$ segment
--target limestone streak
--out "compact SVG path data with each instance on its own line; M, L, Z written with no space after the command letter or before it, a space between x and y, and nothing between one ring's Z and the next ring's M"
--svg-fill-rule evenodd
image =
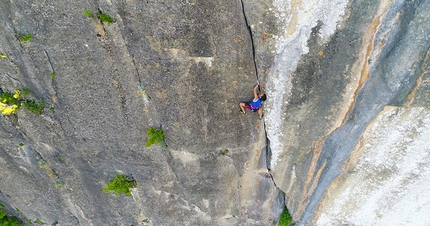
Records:
M365 82L366 82L370 75L369 66L369 62L371 54L374 48L373 44L375 40L375 36L377 29L381 22L380 17L382 16L378 15L373 21L370 28L369 28L367 33L374 34L367 40L368 44L366 50L366 54L363 60L364 60L364 64L361 70L360 77L357 87L354 92L353 95L352 101L350 105L343 118L341 125L344 125L347 120L349 115L353 108L355 104L358 92L362 89Z
M407 100L404 107L409 108L412 103L413 103L415 96L416 92L418 88L421 84L422 80L422 78L427 71L426 70L427 66L428 68L428 62L430 59L430 49L428 49L426 56L421 67L421 72L414 86L411 91L407 97Z
M345 124L347 120L350 113L355 105L356 100L358 93L363 87L368 78L369 78L371 69L369 65L369 62L375 47L374 45L377 32L381 24L381 17L385 16L388 11L389 7L387 7L390 1L383 1L380 6L378 15L374 19L365 33L364 38L363 45L366 45L365 54L364 58L361 58L361 62L364 62L360 74L360 78L356 88L353 94L352 101L347 110L344 116L341 124L339 127ZM375 60L377 59L372 59Z
M322 149L322 145L326 137L324 137L319 139L319 140L315 142L315 148L312 159L310 165L306 180L304 184L305 184L302 198L299 204L298 210L296 211L294 215L294 219L299 219L306 207L309 202L309 198L315 188L318 181L317 177L314 177L316 171L318 159L319 159ZM318 171L317 175L321 173L323 168L325 167L326 162L325 162L323 167L321 167ZM312 182L313 180L313 184L311 184Z
M320 32L323 42L328 41L329 37L334 33L339 23L345 14L346 7L349 1L344 0L326 1L309 0L305 5L303 1L295 0L274 0L273 3L275 14L281 24L282 33L273 36L276 41L277 57L274 62L274 66L270 70L268 84L269 89L267 91L269 98L266 104L267 114L265 121L268 129L267 134L271 142L272 157L270 166L275 170L280 153L284 152L284 144L289 141L283 140L282 126L284 106L288 104L288 98L291 93L291 73L295 71L301 56L309 51L307 44L311 31L311 28L317 24L317 21L322 21L324 25Z

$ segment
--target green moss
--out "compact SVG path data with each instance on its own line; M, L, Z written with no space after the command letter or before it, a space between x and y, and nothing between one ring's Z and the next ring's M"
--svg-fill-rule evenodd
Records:
M282 213L281 214L279 221L279 226L294 226L295 224L287 208L285 207Z
M167 147L167 146L164 140L165 134L164 136L164 131L160 129L157 129L153 127L152 127L147 130L147 134L149 137L145 145L147 147L148 147L154 144L161 143L159 144L163 147Z
M120 192L128 196L132 195L131 194L131 188L137 186L137 182L132 178L125 176L127 175L122 175L116 174L114 180L113 180L107 184L107 186L102 191L108 194L112 192L114 192L118 198L120 196Z
M19 33L21 34L18 35L18 39L19 41L24 43L32 40L32 35L30 33L26 34Z
M64 183L64 181L60 178L58 178L55 183L55 187L59 188L63 187Z
M20 147L24 146L24 143L19 143L19 146L22 146Z
M113 21L113 18L108 15L101 12L99 12L98 15L98 17L102 23L106 22L109 26Z
M45 107L45 103L43 102L36 102L33 100L25 100L24 105L28 110L39 115L41 115L44 108Z
M228 149L224 149L226 150L220 151L220 155L223 155L224 156L228 154L229 150Z
M37 219L35 220L37 221L33 222L41 225L44 224L41 220Z
M39 167L40 168L45 168L47 163L47 161L43 159L41 159L38 161Z
M19 222L17 218L14 216L7 216L7 214L5 210L4 209L4 205L2 204L0 204L0 225L5 226L22 226L23 224Z
M55 71L54 73L53 71L50 75L51 78L54 78L56 75Z
M25 95L29 95L29 89L28 88L24 88L22 89L21 90L22 94Z
M92 10L84 10L83 12L85 16L92 18L94 17Z

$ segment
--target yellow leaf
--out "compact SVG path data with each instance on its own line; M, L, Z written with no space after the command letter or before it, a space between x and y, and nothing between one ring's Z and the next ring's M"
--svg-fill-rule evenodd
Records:
M20 91L18 90L16 90L15 94L12 96L17 99L17 97L18 99L20 95Z

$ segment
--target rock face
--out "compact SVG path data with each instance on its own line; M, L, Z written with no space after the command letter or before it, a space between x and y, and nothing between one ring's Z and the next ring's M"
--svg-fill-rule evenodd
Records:
M270 142L271 154L270 168L276 184L286 193L286 203L299 225L392 225L396 224L427 225L429 220L424 213L430 210L428 190L422 186L427 180L429 148L422 143L430 138L426 122L430 116L428 110L428 70L430 39L428 10L430 6L429 1L273 1L273 7L268 9L253 22L257 34L261 36L271 28L260 22L265 12L277 17L277 28L262 45L270 45L277 53L267 73L269 101L266 105L266 128ZM269 48L256 46L256 58ZM413 217L395 217L409 212ZM420 202L412 199L420 194Z
M22 109L15 115L1 117L1 159L0 200L25 222L38 219L47 224L77 225L228 225L267 223L272 222L283 206L283 196L274 186L267 172L265 157L266 143L264 127L256 114L239 115L238 102L250 100L256 78L250 34L246 25L241 2L237 1L202 2L198 1L128 1L121 1L48 1L39 2L17 1L1 1L0 6L1 24L0 51L5 57L0 60L2 90L12 92L17 89L28 88L30 93L28 98L44 102L47 107L40 116ZM132 176L138 184L130 197L103 194L102 190L116 173ZM164 129L168 149L157 146L145 147L147 129L153 126ZM111 16L113 23L103 22L96 16L99 12ZM32 34L32 40L20 43L19 34Z
M367 0L307 1L289 0L198 1L194 0L168 1L70 1L51 1L1 1L0 6L0 70L1 88L3 92L26 88L30 91L26 98L44 102L46 107L40 116L22 108L15 115L1 116L0 143L0 201L9 213L17 216L24 222L42 221L46 224L71 225L272 225L277 221L285 203L298 225L391 225L396 224L429 225L430 193L426 187L430 170L428 141L430 137L429 86L430 2L423 0L373 1ZM239 115L238 102L250 100L255 79L267 82L264 121L255 114ZM103 189L116 173L133 177L137 183L130 197L104 194ZM155 146L145 147L149 127L164 129L168 147ZM102 22L97 13L112 16L113 22ZM31 33L32 39L26 42L19 37Z

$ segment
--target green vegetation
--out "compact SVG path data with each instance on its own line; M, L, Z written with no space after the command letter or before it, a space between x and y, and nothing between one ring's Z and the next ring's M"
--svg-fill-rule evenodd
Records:
M40 168L45 168L47 163L47 161L43 159L41 159L38 161L39 167Z
M53 112L55 111L54 107L50 107L49 110Z
M30 33L26 34L19 33L21 34L18 35L18 39L19 41L24 43L32 40L32 35Z
M8 56L0 52L0 57L4 59L8 58L6 57Z
M85 16L92 18L94 17L92 10L84 10L83 12Z
M24 95L29 95L29 89L28 88L25 88L21 89L21 91L23 94Z
M113 18L108 15L101 12L98 13L98 18L100 19L102 23L106 22L109 26L113 21Z
M115 193L118 198L120 195L120 193L124 193L125 195L130 196L131 194L131 188L137 186L137 182L132 178L129 177L125 175L122 175L116 174L114 180L108 183L106 187L102 191L108 194L111 192L111 191Z
M52 72L50 75L51 78L54 78L56 74L55 72Z
M0 110L3 115L8 115L16 113L16 112L22 105L30 111L39 115L41 114L43 110L45 105L44 102L36 102L33 100L23 99L21 94L27 95L29 93L28 89L24 89L20 90L16 90L15 93L5 92L1 93L0 100Z
M103 24L104 23L107 22L109 26L114 20L112 17L104 13L100 12L99 13L98 11L97 16ZM85 9L87 10L83 10L83 14L88 17L90 18L94 18L94 15L92 10Z
M35 220L37 221L33 222L41 225L44 224L41 220L37 219Z
M20 147L24 146L24 143L19 143L19 146L22 146Z
M2 204L0 204L0 225L5 226L22 226L23 224L19 222L17 218L15 216L9 217L11 216L7 216L7 214L4 209L4 205Z
M221 150L219 154L224 156L228 154L229 150L227 149L226 149L222 151Z
M148 99L149 101L151 98L151 97L148 93L144 85L143 84L139 84L138 86L139 90L140 91L138 91L140 95L145 95Z
M41 115L42 112L45 106L44 102L38 102L38 103L33 100L25 100L24 105L28 110L39 115Z
M287 208L285 206L284 209L280 216L279 222L279 226L294 226L295 224Z
M18 89L14 94L7 92L3 92L0 97L0 110L3 115L7 115L14 114L19 107L20 105L20 100L18 99L20 96L20 92Z
M164 131L161 129L157 129L153 127L152 127L147 130L147 134L149 137L145 145L147 147L148 147L154 144L161 143L159 144L163 147L167 147L167 146L164 140L165 134L164 136Z
M58 178L55 183L55 187L59 188L63 187L64 183L64 181L60 178Z

